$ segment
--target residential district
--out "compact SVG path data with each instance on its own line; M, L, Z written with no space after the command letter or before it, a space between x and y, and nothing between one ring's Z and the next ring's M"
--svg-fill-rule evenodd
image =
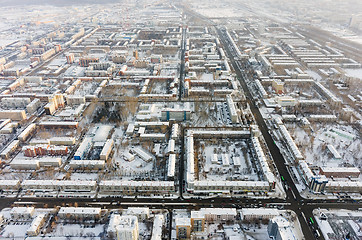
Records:
M310 9L309 5L293 2L279 8L262 1L264 8L253 2L235 1L125 1L118 3L55 6L51 5L2 6L0 20L0 198L0 239L120 239L124 240L155 239L273 239L277 240L362 239L362 175L361 111L362 107L362 19L359 14L346 17L345 11L335 15L306 12L291 13L291 9ZM347 33L340 35L342 26Z

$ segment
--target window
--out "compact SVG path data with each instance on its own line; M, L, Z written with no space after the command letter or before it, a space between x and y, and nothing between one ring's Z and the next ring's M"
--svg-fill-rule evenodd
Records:
M203 231L202 230L202 220L194 220L194 229L193 230L197 232Z

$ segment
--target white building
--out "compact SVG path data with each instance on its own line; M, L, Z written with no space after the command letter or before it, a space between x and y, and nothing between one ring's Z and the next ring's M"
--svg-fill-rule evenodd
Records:
M240 216L242 220L253 220L257 219L260 220L265 219L269 219L274 218L274 217L279 215L279 214L278 210L274 209L260 208L254 209L256 208L242 208L240 212Z
M100 154L100 159L103 160L108 160L108 158L112 150L114 142L112 139L108 139L105 144Z
M60 166L62 162L61 158L45 157L41 158L37 158L38 163L39 161L39 166L42 167L60 167ZM25 159L24 161L26 161Z
M168 161L167 176L169 178L173 178L175 176L175 172L176 158L176 154L170 154L169 157Z
M162 238L162 228L164 220L164 216L160 214L157 214L154 219L152 231L152 235L151 240L161 240Z
M295 106L297 102L294 98L287 96L282 96L280 97L276 97L276 102L282 107L293 107Z
M0 110L0 119L10 119L16 121L22 121L26 119L26 115L25 110Z
M10 215L13 219L18 220L31 219L33 216L35 212L35 208L33 207L13 207L10 212Z
M230 165L229 154L225 153L223 154L222 155L222 163L223 167L229 167Z
M5 97L7 98L2 98L1 101L2 105L8 108L24 108L31 102L30 98L23 98Z
M114 195L114 194L118 195L126 193L131 194L133 193L144 194L144 193L157 195L158 194L169 194L175 190L174 181L137 181L115 180L104 180L99 183L99 193L102 194Z
M59 209L58 216L61 218L74 218L93 219L100 218L101 214L101 208L94 208L76 207L63 207Z
M229 111L232 123L237 123L238 121L238 117L237 112L235 107L234 102L232 99L231 95L227 95L226 101L227 99L227 104Z
M130 162L134 160L135 156L128 151L124 151L126 152L123 152L123 157L125 160Z
M222 221L235 220L237 215L237 212L235 208L201 208L200 211L202 211L206 221L215 221L219 220Z
M135 147L130 150L135 153L137 155L143 160L146 162L150 162L153 158L153 156L145 150L143 148L139 147Z
M41 214L37 216L33 219L33 220L30 227L27 230L27 235L32 236L37 236L39 233L41 228L45 221L46 217L46 215L45 214Z
M16 149L19 145L20 141L19 140L15 140L11 142L1 153L1 157L4 159L8 159L10 156Z
M279 216L275 217L269 221L268 230L269 237L276 240L294 240L298 239L293 230L291 226L289 221L283 217Z
M105 161L103 160L72 160L69 162L69 166L73 169L91 170L99 170L104 169L105 165Z
M11 161L10 166L11 168L19 170L35 170L40 168L40 165L38 160L34 159L30 160L19 159L15 159Z
M286 127L284 125L280 125L279 123L279 128L282 135L284 137L289 149L292 153L296 161L305 159L304 158L302 154L297 146L294 141Z
M119 221L116 227L117 239L120 240L138 240L139 234L139 230L138 221L137 217L133 216L120 216L119 219Z
M32 114L40 108L41 104L40 100L36 98L37 99L35 99L30 103L26 106L26 109L29 114Z
M116 236L116 226L119 224L120 220L120 215L118 214L112 214L110 218L107 230L107 233L108 237L113 238L117 237Z
M86 100L84 96L75 96L71 95L73 96L67 96L66 99L68 105L76 105L85 104L86 102Z
M95 181L79 180L64 180L60 181L54 180L23 180L21 184L22 189L25 191L42 192L46 191L49 192L55 191L74 192L90 192L95 191L97 186L97 182Z
M176 123L172 125L171 135L171 139L177 140L176 139L178 138L179 134L179 125Z
M64 145L71 146L75 144L75 138L73 137L53 137L49 139L49 144L56 145Z
M140 222L141 221L148 219L150 217L150 213L149 208L133 207L129 207L126 212L128 216L129 215L136 216Z
M4 192L2 193L9 192L7 193L16 192L19 190L20 186L20 181L18 180L0 180L0 191Z
M168 147L167 152L168 154L176 152L175 151L175 140L171 139L170 139L168 143Z
M29 136L36 128L36 124L33 123L29 125L18 137L19 140L21 141L25 141Z

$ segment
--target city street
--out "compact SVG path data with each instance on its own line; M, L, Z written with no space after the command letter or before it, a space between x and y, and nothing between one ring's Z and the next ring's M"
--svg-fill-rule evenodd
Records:
M326 89L332 86L330 76L341 79L329 66L325 72L325 87L316 79L316 83L327 90L308 92L314 82L312 75L307 75L308 64L322 64L334 66L353 65L342 53L337 55L338 63L316 52L324 49L299 49L317 58L316 62L307 62L287 56L295 47L284 51L278 37L288 30L270 24L257 26L253 21L245 25L238 16L220 20L181 3L167 3L164 13L175 11L176 26L155 31L153 20L168 25L169 16L152 16L152 28L140 30L138 23L130 29L118 27L122 24L127 25L125 16L110 24L95 23L102 11L92 14L89 21L95 24L80 36L77 29L64 29L63 36L56 38L65 46L52 56L24 75L34 77L4 94L3 98L10 98L29 112L30 97L43 99L32 116L22 121L16 126L1 150L5 149L15 141L17 145L4 156L0 209L19 207L54 208L54 214L59 214L58 207L81 207L123 210L132 207L144 207L158 215L159 231L163 239L181 239L178 228L186 224L176 224L177 219L190 219L189 225L196 234L204 231L193 227L204 225L203 219L195 225L191 211L205 211L199 208L219 208L217 221L223 220L219 231L224 234L223 239L233 239L221 227L230 218L220 218L225 208L233 208L233 224L239 224L235 231L228 223L230 232L247 235L241 226L248 220L239 210L244 208L289 210L295 212L301 227L287 226L284 222L297 222L294 214L271 210L274 214L260 217L269 211L261 210L256 217L254 210L250 211L254 222L262 220L264 237L256 237L251 239L276 238L270 228L275 222L279 230L289 229L293 239L299 239L302 231L305 240L325 239L313 214L324 215L318 209L341 209L361 211L361 185L352 189L360 179L360 136L353 131L352 110L344 106L344 119L337 108L321 113L336 97ZM345 50L347 55L360 60L362 51L347 40L341 41L326 32L318 33L317 28L297 24L285 37L296 44L309 44L291 34L302 35L326 45L332 43ZM285 79L301 81L304 85L278 90L273 86L284 87ZM350 168L334 172L315 161L336 160L331 168ZM205 231L205 236L191 235L186 239L214 239L210 233L217 232L217 228ZM18 107L2 106L10 124L10 113L20 113ZM326 188L338 178L351 188ZM271 71L273 59L263 65L260 59L268 55L275 59L278 71ZM308 103L308 114L302 115L295 109ZM34 43L32 57L45 50ZM357 101L351 94L358 95L362 103L361 90L356 91L344 97ZM261 38L266 28L270 28L270 41ZM64 65L64 70L58 77L52 70ZM347 84L333 82L335 88L348 89ZM25 44L23 57L30 57L29 44ZM343 148L333 145L344 134ZM277 220L285 215L293 216L292 220L286 218L281 226ZM348 123L345 127L331 132L342 121ZM107 222L100 229L102 234L111 224ZM151 236L150 228L143 235L138 233L137 237ZM319 138L329 133L332 142ZM94 209L81 209L67 208L77 211L94 211ZM320 141L313 146L310 136ZM328 122L324 128L314 122ZM312 134L317 128L329 130ZM288 95L283 106L278 101ZM268 13L260 22L267 24ZM325 119L310 123L307 119ZM295 126L305 129L298 133ZM293 127L291 134L288 129L292 123ZM62 75L69 68L69 75ZM180 208L187 211L172 211ZM163 215L167 217L167 222L163 221ZM70 35L71 41L64 42ZM32 124L31 131L25 130ZM12 217L14 224L19 220ZM341 231L344 240L346 232Z

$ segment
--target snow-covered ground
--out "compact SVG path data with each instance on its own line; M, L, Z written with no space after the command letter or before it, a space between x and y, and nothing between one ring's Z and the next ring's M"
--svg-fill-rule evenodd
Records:
M350 239L361 239L362 235L362 211L354 211L342 209L334 209L330 210L324 209L314 209L313 213L321 231L323 235L326 240L340 239L344 239L350 233Z
M137 212L142 212L146 213L145 208L138 209L136 208L130 212L126 209L120 209L102 210L98 220L90 218L86 219L71 219L72 215L65 217L58 216L58 208L35 208L34 213L31 218L16 219L12 217L10 213L12 209L8 208L4 208L0 213L3 217L2 225L0 227L0 239L7 239L63 239L112 239L106 237L108 233L107 230L110 220L109 216L112 214L119 214L125 216L134 216L138 217ZM164 220L161 223L160 227L162 232L162 227L166 227L167 211L156 209L152 209L152 213L146 214L142 218L138 218L138 238L150 240L152 233L152 228L154 223L155 215L162 215ZM46 215L46 222L39 227L40 233L33 237L27 236L27 231L35 217L41 214ZM98 209L94 209L94 211L98 211Z
M255 220L247 220L233 221L233 220L225 222L217 221L205 221L205 228L204 232L195 233L196 236L203 237L207 239L217 240L226 238L232 240L250 240L269 239L268 230L268 219L262 220L257 219ZM294 212L283 210L277 210L280 214L282 216L289 221L292 230L295 235L296 239L300 240L304 239L301 228L300 224ZM172 224L173 228L172 234L173 238L171 239L175 239L176 235L175 228L175 219L180 218L190 218L191 214L189 210L178 210L173 210L173 220ZM241 214L239 210L237 210L237 214Z
M362 152L359 150L362 143L358 131L351 126L343 124L321 123L316 123L312 128L316 130L313 132L307 132L296 124L286 124L289 131L302 152L305 156L305 159L312 164L318 166L330 166L332 167L352 165L357 167L361 167ZM338 129L351 135L356 137L352 140L337 135L331 138L330 131L334 129ZM342 157L341 160L334 159L330 152L325 146L329 144L333 145Z
M306 70L305 72L309 74L314 80L318 81L322 80L322 78L317 72L310 70Z
M360 69L343 69L346 73L347 76L353 77L357 78L362 79L362 68L358 68Z
M199 173L199 180L206 180L206 179L215 181L222 180L230 180L231 177L238 180L246 180L255 181L260 180L255 170L252 165L251 160L252 157L248 149L247 139L239 139L237 140L220 140L217 145L202 141L199 142L200 149L199 160L203 166ZM229 165L223 165L222 154L227 154L229 159ZM218 158L218 163L212 163L214 154L217 154ZM240 165L235 166L235 162L234 158L240 158Z

